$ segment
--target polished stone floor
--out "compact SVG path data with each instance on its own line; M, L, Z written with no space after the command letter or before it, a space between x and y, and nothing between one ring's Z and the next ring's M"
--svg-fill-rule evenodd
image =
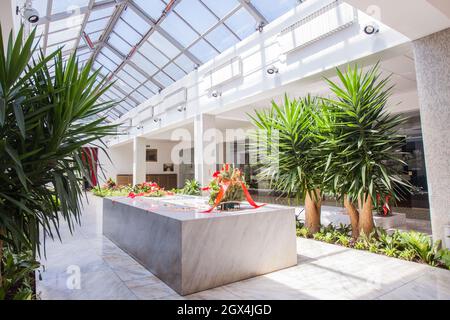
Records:
M85 204L82 226L77 228L72 236L65 225L62 230L62 242L47 242L47 259L42 261L46 270L41 274L42 280L38 281L37 290L41 299L210 299L361 299L443 299L450 300L450 271L440 269L364 252L304 239L298 239L298 266L291 268L184 297L181 297L102 235L101 224L102 215L100 199L89 196L89 203Z

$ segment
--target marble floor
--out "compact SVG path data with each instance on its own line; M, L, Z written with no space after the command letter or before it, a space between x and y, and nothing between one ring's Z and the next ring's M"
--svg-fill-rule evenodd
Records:
M183 297L177 294L110 241L102 236L102 223L101 200L89 195L89 203L85 204L82 225L71 235L67 226L62 227L62 242L47 241L46 258L42 262L45 267L37 284L37 291L41 299L76 299L80 300L95 299L195 299L245 300L250 299L421 299L441 299L450 300L450 271L341 247L304 239L298 239L298 266L281 271Z

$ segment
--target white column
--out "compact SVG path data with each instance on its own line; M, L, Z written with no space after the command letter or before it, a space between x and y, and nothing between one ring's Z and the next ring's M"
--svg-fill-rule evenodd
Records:
M145 182L146 178L146 139L141 137L134 137L133 142L133 183L134 185Z
M0 0L0 18L2 30L2 34L4 42L4 46L7 43L10 31L13 30L14 33L18 31L17 27L20 22L20 17L15 14L16 5L18 4L16 0Z
M450 224L450 28L418 40L414 42L414 49L417 75L417 79L424 146L431 214L432 231L434 240L440 240L444 243L449 240L445 238L445 230Z
M195 179L205 186L209 183L213 174L216 170L216 162L217 149L216 151L217 136L215 122L215 116L204 114L197 115L194 121L194 153L195 175Z

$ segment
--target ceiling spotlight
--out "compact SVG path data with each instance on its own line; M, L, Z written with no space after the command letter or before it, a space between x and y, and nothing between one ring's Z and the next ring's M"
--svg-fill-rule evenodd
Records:
M271 66L267 69L267 73L270 75L276 74L279 73L279 69L275 66L271 65L273 66Z
M265 23L261 21L256 27L256 31L263 32L265 25Z
M364 32L368 35L372 35L378 33L380 30L379 26L375 23L371 23L371 24L365 26L364 28Z
M16 8L16 14L22 13L22 17L27 21L32 24L34 24L38 23L40 19L39 12L35 9L32 6L30 2L27 2L23 8L21 9L18 5Z
M179 106L177 109L178 112L181 112L186 111L186 106Z
M161 122L161 118L156 118L152 120L155 122L153 123L156 123Z
M222 94L222 93L216 90L215 90L211 92L211 97L216 98L220 97Z

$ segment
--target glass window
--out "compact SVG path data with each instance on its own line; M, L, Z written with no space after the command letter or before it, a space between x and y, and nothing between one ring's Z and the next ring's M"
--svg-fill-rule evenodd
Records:
M113 32L108 40L109 44L111 45L125 56L127 56L131 50L132 48L132 46L121 38L116 34Z
M146 101L147 100L143 95L142 96L139 92L135 91L129 95L132 97L140 103L142 103Z
M100 52L96 59L98 63L107 68L108 70L113 71L116 69L117 69L118 65L114 63L111 59L107 58L106 56L101 53Z
M112 6L107 8L92 10L90 13L89 17L89 21L91 21L109 17L113 14L115 8Z
M149 24L138 14L132 9L128 7L123 13L121 18L137 32L142 36L144 36L151 28L150 24Z
M236 36L231 33L224 25L220 25L204 37L212 44L212 45L220 51L222 52L236 44L239 40Z
M176 81L180 79L186 75L186 73L181 69L173 63L171 63L163 69L165 73L167 73L170 77Z
M146 81L146 77L145 77L138 71L134 68L127 64L123 67L123 71L127 72L128 74L141 83L145 82Z
M158 0L134 0L135 3L147 14L152 18L157 21L161 16L166 6L162 1Z
M38 11L40 16L42 17L47 15L48 0L34 0L33 3L33 7Z
M170 85L174 82L171 78L162 72L161 71L157 73L153 78L163 85L164 87L168 87Z
M169 59L166 57L149 43L150 42L145 42L139 50L140 53L158 67L160 68L162 67L169 62Z
M212 0L201 0L204 4L208 6L219 18L222 18L228 14L240 4L237 0L228 0L224 1Z
M130 60L134 63L145 72L149 75L151 76L157 72L158 68L151 62L138 52L134 54L134 56Z
M180 67L187 73L192 72L190 71L194 70L195 64L192 60L189 59L186 55L182 54L177 58L175 59L175 63Z
M278 0L276 5L273 4L273 0L252 0L251 2L260 13L270 22L276 19L295 7L299 4L299 0Z
M161 27L175 39L185 47L187 47L191 44L198 38L198 34L187 24L183 21L175 14L169 14L164 20L161 24Z
M76 41L75 39L62 43L63 44L58 44L54 46L50 47L47 48L46 53L48 55L52 53L58 49L58 48L62 48L63 53L64 52L70 50L71 50L75 47Z
M87 33L91 33L100 31L104 31L104 30L107 26L109 19L110 18L104 18L106 19L102 19L90 22L87 23L84 31Z
M52 22L49 25L49 33L50 33L62 30L69 29L76 27L82 24L85 15L83 13L82 15L70 17L70 18L63 19Z
M119 20L113 30L116 34L117 34L128 43L133 46L134 46L143 38L140 34L136 32L136 30L129 26L124 20L120 19Z
M51 46L55 44L63 42L76 38L80 35L80 31L81 27L78 27L74 28L58 32L49 34L48 37L48 41L46 45Z
M120 57L107 47L103 47L101 51L101 53L105 55L108 58L114 62L118 65L122 63L122 59Z
M117 75L120 79L129 85L134 88L138 87L140 84L137 80L130 76L129 74L122 70Z
M168 57L172 59L177 56L180 52L177 48L158 32L153 32L153 33L148 40L151 44L162 52Z
M86 7L90 4L89 3L90 0L58 0L53 2L52 14L54 14L62 12L76 12L81 8Z
M188 50L204 63L208 61L214 57L218 54L216 50L210 46L207 42L202 39L199 41Z
M146 98L148 99L154 95L154 93L147 88L148 87L142 86L138 88L137 91Z
M88 35L92 42L94 42L94 43L99 41L101 36L103 33L103 31L99 31L97 32L96 32L88 34Z
M224 22L233 30L233 32L237 35L242 39L247 37L255 32L257 23L253 17L248 13L246 9L242 8L239 10Z
M158 93L160 89L157 85L150 81L148 81L144 84L151 92L156 93Z
M201 34L203 34L215 24L218 22L218 19L203 5L197 0L183 0L176 6L174 10L185 20L198 32Z

